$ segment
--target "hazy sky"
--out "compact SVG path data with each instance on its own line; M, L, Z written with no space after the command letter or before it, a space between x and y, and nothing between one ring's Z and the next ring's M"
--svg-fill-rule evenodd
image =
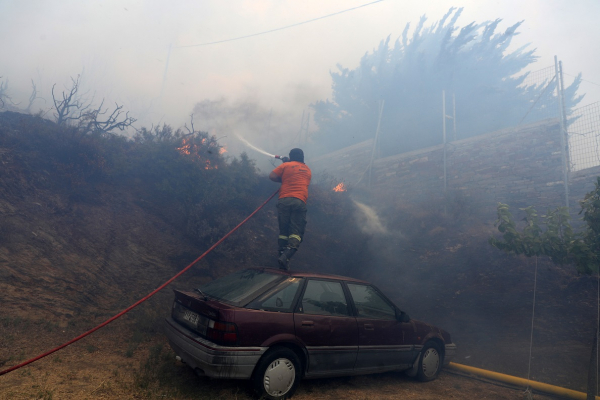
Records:
M244 36L297 23L368 3L373 0L209 0L146 1L140 0L0 0L0 75L9 80L9 89L15 101L28 101L32 78L43 92L46 102L39 101L37 105L49 108L51 99L47 93L54 82L62 91L71 77L83 73L85 85L99 97L123 104L147 124L163 121L178 126L187 121L194 105L201 100L249 101L258 103L262 108L290 115L290 124L299 127L301 115L311 102L331 97L330 71L335 70L338 63L350 68L356 67L361 57L389 35L394 40L401 35L406 23L416 24L420 16L427 14L428 24L438 21L452 6L465 8L458 26L501 18L501 30L524 19L513 48L529 42L540 57L533 70L553 65L554 54L563 62L567 82L580 71L586 81L581 85L580 93L588 93L581 106L600 100L600 56L597 50L600 39L600 0L574 0L430 1L386 0L332 17L280 31L236 41L197 47L180 47ZM160 96L169 47L172 46L162 100Z

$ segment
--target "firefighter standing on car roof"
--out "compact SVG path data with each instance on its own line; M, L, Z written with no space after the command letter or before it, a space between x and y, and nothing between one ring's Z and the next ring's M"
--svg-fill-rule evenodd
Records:
M277 203L278 212L279 234L278 240L279 252L278 262L281 269L289 269L289 263L290 259L296 252L302 240L306 224L306 203L308 196L308 188L311 178L311 171L309 167L304 164L304 154L302 150L297 147L289 151L289 159L282 157L283 163L272 171L269 176L272 181L281 182L278 204Z

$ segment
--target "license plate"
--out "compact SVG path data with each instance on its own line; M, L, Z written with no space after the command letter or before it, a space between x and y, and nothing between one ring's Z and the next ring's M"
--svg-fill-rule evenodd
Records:
M193 312L189 311L185 311L184 316L183 314L183 319L187 320L189 322L194 325L197 325L197 323L200 317L199 316L199 315Z

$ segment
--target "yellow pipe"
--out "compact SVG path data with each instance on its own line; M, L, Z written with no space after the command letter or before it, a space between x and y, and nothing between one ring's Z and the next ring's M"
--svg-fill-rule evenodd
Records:
M451 362L450 361L449 366L454 369L464 372L472 373L481 376L491 379L519 386L527 387L528 386L536 390L551 394L574 399L586 400L587 396L585 393L548 384L516 377L504 374L482 369ZM600 396L596 396L596 400L600 400Z

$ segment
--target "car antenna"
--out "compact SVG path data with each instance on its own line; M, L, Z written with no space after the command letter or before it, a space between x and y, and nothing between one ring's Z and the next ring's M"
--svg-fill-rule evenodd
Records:
M204 301L207 301L208 300L208 296L204 293L198 288L195 288L194 290L201 294L204 298Z

